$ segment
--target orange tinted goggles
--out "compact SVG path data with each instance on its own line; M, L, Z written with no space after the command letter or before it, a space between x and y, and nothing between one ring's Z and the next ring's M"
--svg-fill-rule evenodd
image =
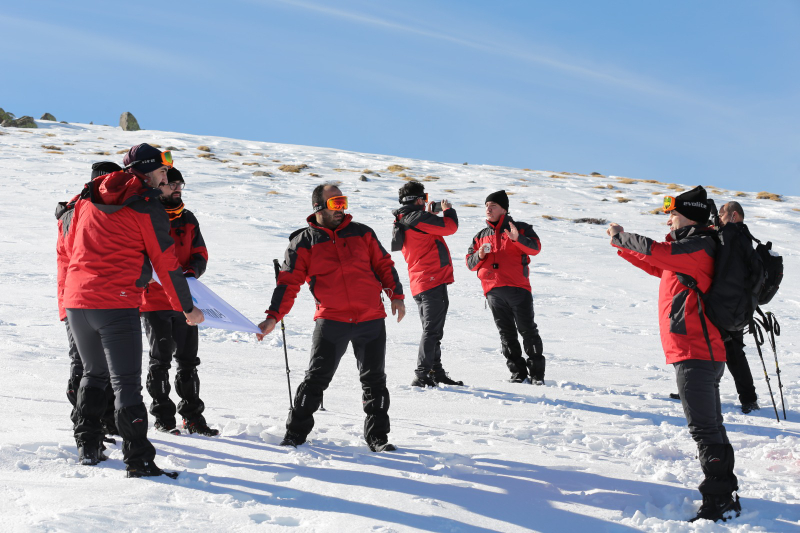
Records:
M336 196L328 199L326 203L326 206L329 210L338 211L344 210L348 208L348 200L347 196Z
M173 166L173 160L172 156L171 151L165 151L161 153L161 160L162 164L168 167L172 168Z
M672 196L664 196L663 211L666 213L673 211L676 207L676 198Z

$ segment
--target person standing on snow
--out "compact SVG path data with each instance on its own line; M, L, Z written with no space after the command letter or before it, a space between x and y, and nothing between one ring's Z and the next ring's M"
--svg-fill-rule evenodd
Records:
M60 319L65 325L68 342L68 352L70 359L70 375L67 385L67 398L73 408L70 417L74 427L78 419L78 412L76 408L77 396L84 370L72 332L63 303L64 284L68 262L65 246L65 236L71 222L75 203L79 198L79 194L67 202L59 202L55 212L58 228L56 248L57 256L57 299ZM107 405L101 419L104 435L118 435L114 418L114 393L109 381L106 387ZM123 169L115 163L106 161L92 164L91 179Z
M303 381L297 389L294 403L286 423L286 433L281 445L295 447L304 443L314 424L313 414L320 406L324 392L328 386L348 345L352 343L359 371L363 394L363 409L365 413L364 437L372 452L391 451L396 448L387 442L390 425L388 413L390 401L384 368L386 346L385 313L381 292L385 292L391 301L392 314L397 315L399 323L405 314L403 290L392 260L371 228L352 221L352 216L343 212L348 206L347 198L335 185L324 184L316 187L312 194L313 214L307 218L308 227L290 234L290 241L265 320L258 325L262 333L257 338L261 341L291 309L301 285L306 281L316 302L315 325L312 341L310 362Z
M699 186L676 197L665 197L664 210L670 214L668 222L671 231L664 242L658 242L643 236L626 232L622 226L612 222L607 232L621 257L650 274L660 278L659 299L658 305L661 339L667 363L674 366L680 398L691 435L697 443L701 467L705 476L699 487L704 501L692 521L702 519L719 520L728 511L740 512L741 508L737 494L738 480L734 473L734 451L729 442L723 422L719 392L719 383L725 368L725 348L719 330L700 314L699 298L682 280L691 275L700 291L707 291L712 282L716 249L715 230L707 224L710 213L705 189Z
M161 192L156 188L166 181L167 168L172 166L171 153L163 153L146 143L130 148L123 161L127 169L102 176L87 184L76 203L65 245L68 257L63 302L84 368L84 373L77 397L78 422L74 428L81 463L92 465L105 458L99 449L103 431L100 420L105 404L105 384L110 379L116 395L116 424L123 441L122 451L128 477L156 476L166 474L153 463L156 452L147 437L147 412L141 394L142 337L138 312L142 294L152 277L152 263L174 309L183 311L190 326L204 321L203 312L194 307L188 285L174 251L174 243L169 234L169 220L159 199Z
M196 433L206 436L217 436L219 431L208 426L203 415L205 405L199 396L200 383L197 371L200 360L197 355L199 339L198 326L187 324L183 313L174 310L163 288L157 283L151 283L145 293L141 314L149 346L149 369L146 382L146 388L152 399L150 412L155 418L154 426L157 430L177 434L176 422L176 406L170 398L169 370L174 356L178 367L175 379L175 388L181 400L177 407L177 412L182 416L184 428L190 433ZM175 252L185 277L199 278L206 270L208 254L195 214L185 208L182 198L185 181L180 171L172 166L167 173L167 183L161 185L161 202L164 206L170 221L170 235L175 243Z
M408 267L412 295L418 306L423 329L418 352L417 368L411 385L419 387L436 387L439 383L462 386L464 382L452 380L443 368L441 361L441 341L449 303L447 285L454 282L451 256L443 237L454 234L458 228L457 213L446 199L441 202L442 218L435 214L433 201L429 202L422 183L413 179L399 188L399 202L404 206L393 212L395 219L391 251L402 251Z
M760 409L751 371L744 350L744 331L725 331L723 336L726 354L726 366L734 380L735 385L740 402L742 412L746 414ZM749 231L744 223L744 214L742 206L737 201L730 201L722 206L719 211L720 227L732 225L734 229L749 236ZM727 230L722 229L724 235Z
M538 254L541 250L541 243L536 233L528 223L514 221L508 214L509 200L505 190L489 194L485 201L486 227L475 235L466 257L466 262L469 269L477 272L501 338L502 349L508 369L512 372L510 382L544 384L545 364L542 341L534 318L534 309L529 274L530 256ZM517 330L522 337L524 350L528 357L527 362L522 355L522 349L517 337Z

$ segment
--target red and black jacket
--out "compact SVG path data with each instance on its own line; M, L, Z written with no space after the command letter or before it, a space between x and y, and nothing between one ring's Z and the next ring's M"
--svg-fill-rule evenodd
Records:
M536 233L528 223L514 221L507 213L495 223L486 220L487 227L476 234L466 256L466 264L470 270L477 271L485 295L495 287L509 286L522 288L531 291L529 272L530 256L538 254L541 250L541 243ZM505 229L509 229L512 221L520 233L517 241L512 241L505 233ZM492 251L481 260L478 253L481 246L486 243L490 243Z
M453 266L449 250L443 237L454 234L458 228L458 219L455 209L444 210L442 218L426 211L423 205L406 205L393 212L395 219L392 243L392 251L401 250L408 266L411 294L415 295L443 284L454 283Z
M64 286L69 258L66 251L66 234L70 226L74 205L80 196L76 195L73 199L68 202L59 202L56 208L55 213L57 221L58 232L56 245L57 265L57 300L59 312L59 318L62 322L66 317L66 311L63 304Z
M714 273L714 261L717 244L713 237L714 230L694 225L682 228L667 235L666 242L660 242L632 233L619 233L612 238L612 245L618 248L619 255L644 271L660 279L658 308L661 340L668 365L688 359L711 360L699 313L697 294L680 281L678 274L686 274L697 280L698 289L705 292L709 289ZM726 361L725 347L718 329L705 317L708 334L715 361Z
M385 291L391 300L404 299L401 285L391 257L382 246L373 230L365 225L353 222L349 213L334 231L317 225L313 214L306 219L310 227L297 230L289 237L290 241L267 314L278 321L290 311L301 285L306 282L316 302L315 320L319 318L354 323L386 318L380 291Z
M102 309L138 308L142 300L142 293L150 281L154 266L174 310L189 312L194 308L190 291L175 253L174 242L169 233L169 219L159 199L160 191L145 185L144 176L135 170L129 172L119 171L99 177L87 184L74 206L70 225L66 230L65 248L68 260L62 305L66 308Z
M183 270L184 276L190 276L198 278L205 272L207 266L208 254L196 217L191 211L184 209L180 215L170 221L170 235L175 243L175 253ZM162 286L155 282L150 284L145 292L141 312L168 310L172 309L169 299Z

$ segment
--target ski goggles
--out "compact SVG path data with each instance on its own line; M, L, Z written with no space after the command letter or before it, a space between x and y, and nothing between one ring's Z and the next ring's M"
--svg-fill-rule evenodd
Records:
M672 196L664 196L663 211L666 213L670 212L676 209L677 205L676 197Z
M157 163L161 163L162 166L173 167L173 160L172 156L171 151L160 152L160 158L155 158L135 161L128 166L131 167L142 164Z
M403 197L402 202L403 203L408 203L413 202L421 198L425 199L426 205L429 201L429 197L428 193L423 194L425 195L415 196L409 196Z
M348 200L347 196L335 196L328 199L324 206L316 205L313 212L317 212L327 208L328 209L334 211L342 211L348 209Z

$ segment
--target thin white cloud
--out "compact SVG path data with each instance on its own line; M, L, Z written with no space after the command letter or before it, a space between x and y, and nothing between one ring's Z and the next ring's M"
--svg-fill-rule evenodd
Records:
M635 92L671 99L698 106L728 115L732 110L714 101L706 100L663 82L642 77L615 66L604 66L603 70L580 64L578 60L558 59L553 56L535 52L501 41L449 34L441 29L431 30L382 18L301 0L249 0L257 4L272 3L283 4L366 25L388 29L450 43L482 52L513 58L528 63L540 65L580 79L603 83ZM567 54L559 53L562 57Z

